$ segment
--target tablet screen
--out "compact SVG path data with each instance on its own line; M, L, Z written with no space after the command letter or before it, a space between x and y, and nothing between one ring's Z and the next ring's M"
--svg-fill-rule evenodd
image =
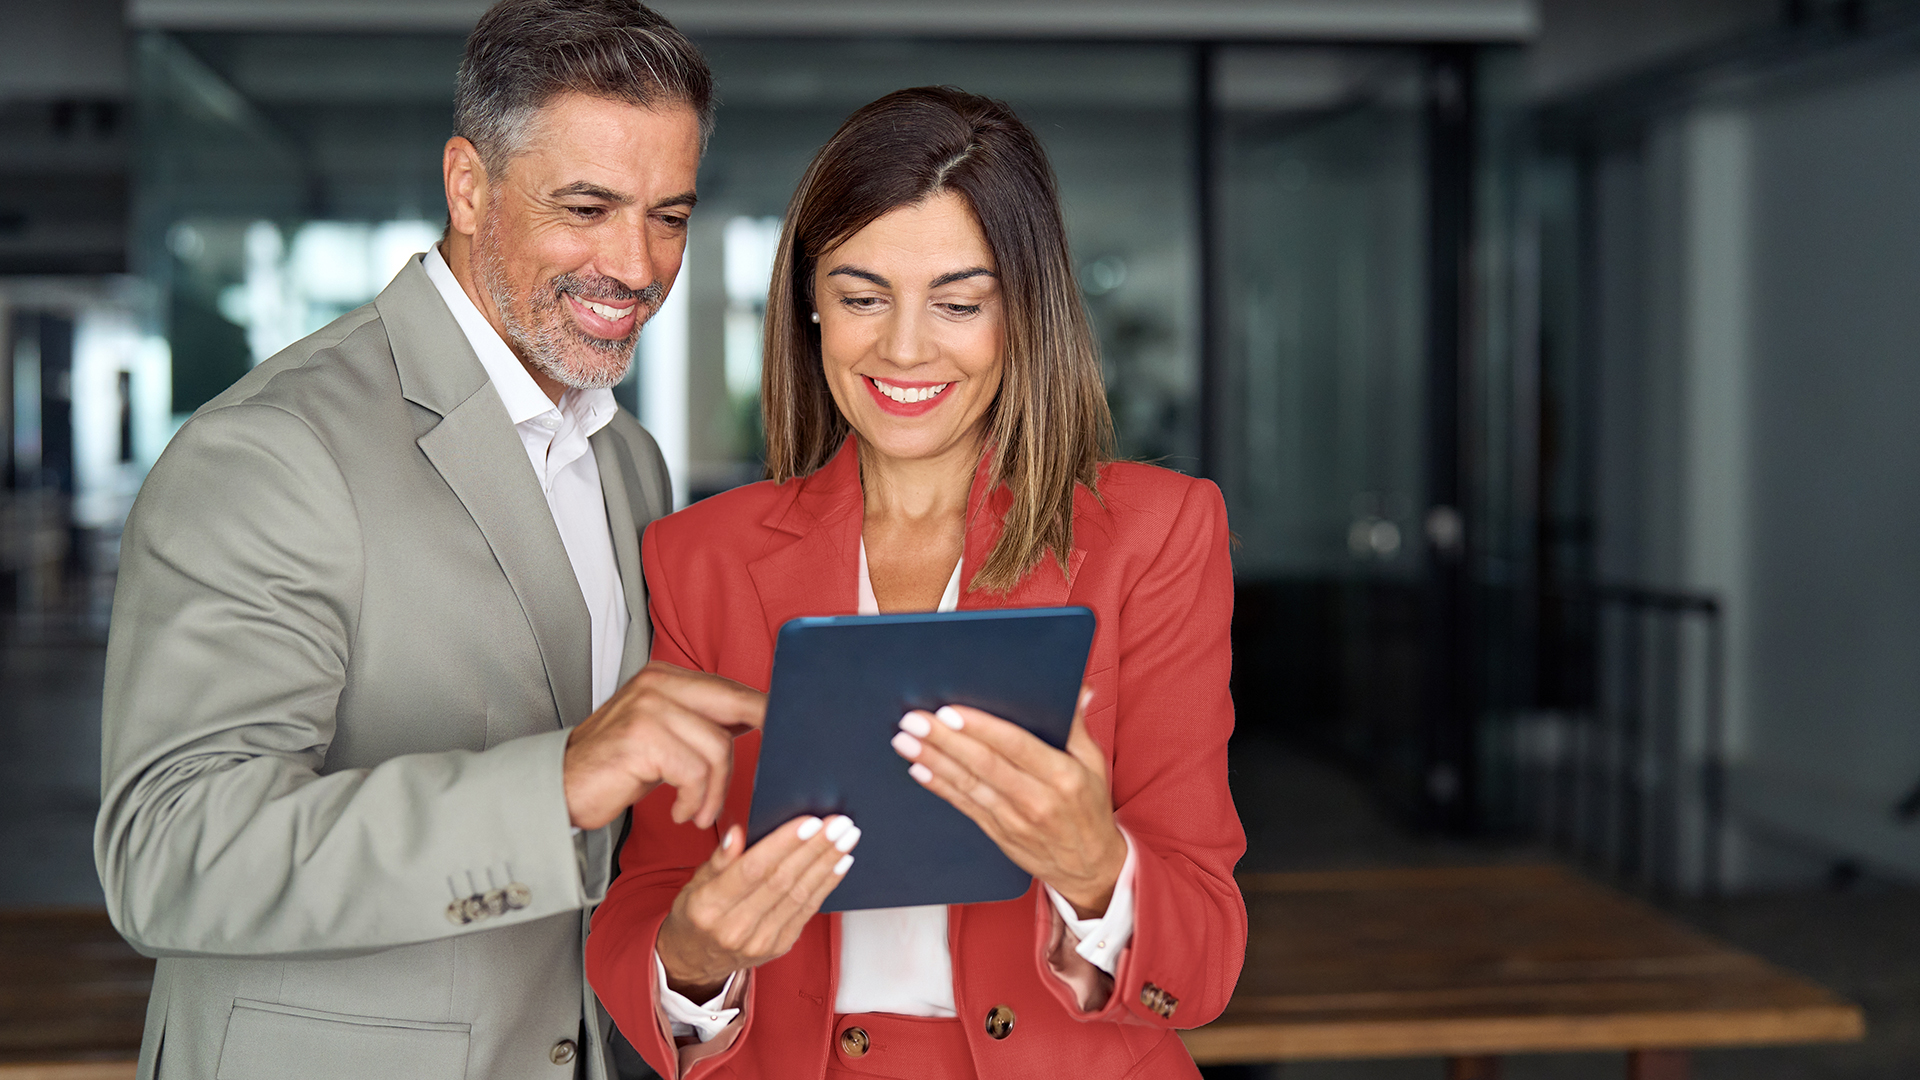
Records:
M912 779L890 742L905 711L957 704L978 708L1019 724L1057 749L1066 741L1094 634L1095 616L1083 606L794 619L779 632L748 830L749 844L799 815L847 814L863 830L854 865L821 908L825 911L997 901L1020 897L1032 882L970 819Z

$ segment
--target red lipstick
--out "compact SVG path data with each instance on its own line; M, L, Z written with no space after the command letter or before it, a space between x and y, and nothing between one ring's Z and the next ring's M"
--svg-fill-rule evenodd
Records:
M906 402L898 401L880 389L878 381L870 377L861 376L862 382L877 405L885 412L892 415L907 417L923 415L936 407L944 401L946 393L951 389L952 383L887 381L885 385L896 390L911 391L940 386L939 392L923 400Z

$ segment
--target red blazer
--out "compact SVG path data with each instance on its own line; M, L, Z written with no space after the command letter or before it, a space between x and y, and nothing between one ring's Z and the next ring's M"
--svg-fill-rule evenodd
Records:
M1101 469L1098 500L1082 487L1074 499L1074 543L1065 574L1050 555L1008 596L966 591L960 608L1085 605L1099 620L1085 679L1094 689L1088 731L1106 751L1116 816L1136 847L1136 928L1105 1003L1089 1013L1053 967L1062 924L1038 883L1016 901L951 907L949 934L957 1006L980 1077L1057 1080L1061 1077L1198 1077L1173 1028L1202 1026L1221 1014L1237 981L1246 942L1246 907L1231 873L1246 844L1227 786L1227 743L1234 717L1229 691L1232 587L1225 508L1216 486L1156 467L1116 462ZM851 439L831 462L809 478L737 488L653 523L642 540L656 659L721 675L764 690L769 684L777 629L791 617L855 613L863 498ZM732 787L719 824L704 830L670 821L671 790L657 789L636 806L617 878L592 920L585 960L591 983L622 1031L663 1077L680 1075L680 1054L657 1018L653 943L678 891L731 824L746 822L761 738L753 732L735 742ZM728 1047L688 1066L701 1077L822 1077L833 1044L839 918L816 915L788 954L755 970ZM984 492L984 468L971 496L962 582L981 565L997 536L1008 492ZM1014 1009L1016 1025L1003 1041L988 1037L982 1020L996 1004Z

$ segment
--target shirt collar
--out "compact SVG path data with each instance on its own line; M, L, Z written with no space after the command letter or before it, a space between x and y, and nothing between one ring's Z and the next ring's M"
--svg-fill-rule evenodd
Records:
M507 410L511 422L517 425L556 408L499 334L479 311L453 274L436 243L424 256L424 269L463 332ZM611 416L611 410L593 410L588 415L605 412L588 431L598 430ZM610 392L599 391L607 395L608 403L612 401Z

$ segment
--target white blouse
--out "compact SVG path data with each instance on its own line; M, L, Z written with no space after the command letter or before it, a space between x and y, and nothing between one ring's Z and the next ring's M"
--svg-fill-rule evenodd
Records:
M946 904L841 912L839 973L834 1009L839 1014L878 1012L912 1016L950 1018L956 1016ZM1079 941L1076 952L1111 975L1133 931L1134 849L1128 837L1128 853L1106 913L1098 919L1077 919L1071 905L1049 886L1045 889L1060 915ZM667 987L664 968L655 957L662 1005L676 1036L693 1035L705 1043L730 1024L740 1010L721 1007L738 973L706 1005L698 1005ZM862 539L858 563L858 614L879 614ZM956 565L936 611L949 612L958 609L962 566Z

